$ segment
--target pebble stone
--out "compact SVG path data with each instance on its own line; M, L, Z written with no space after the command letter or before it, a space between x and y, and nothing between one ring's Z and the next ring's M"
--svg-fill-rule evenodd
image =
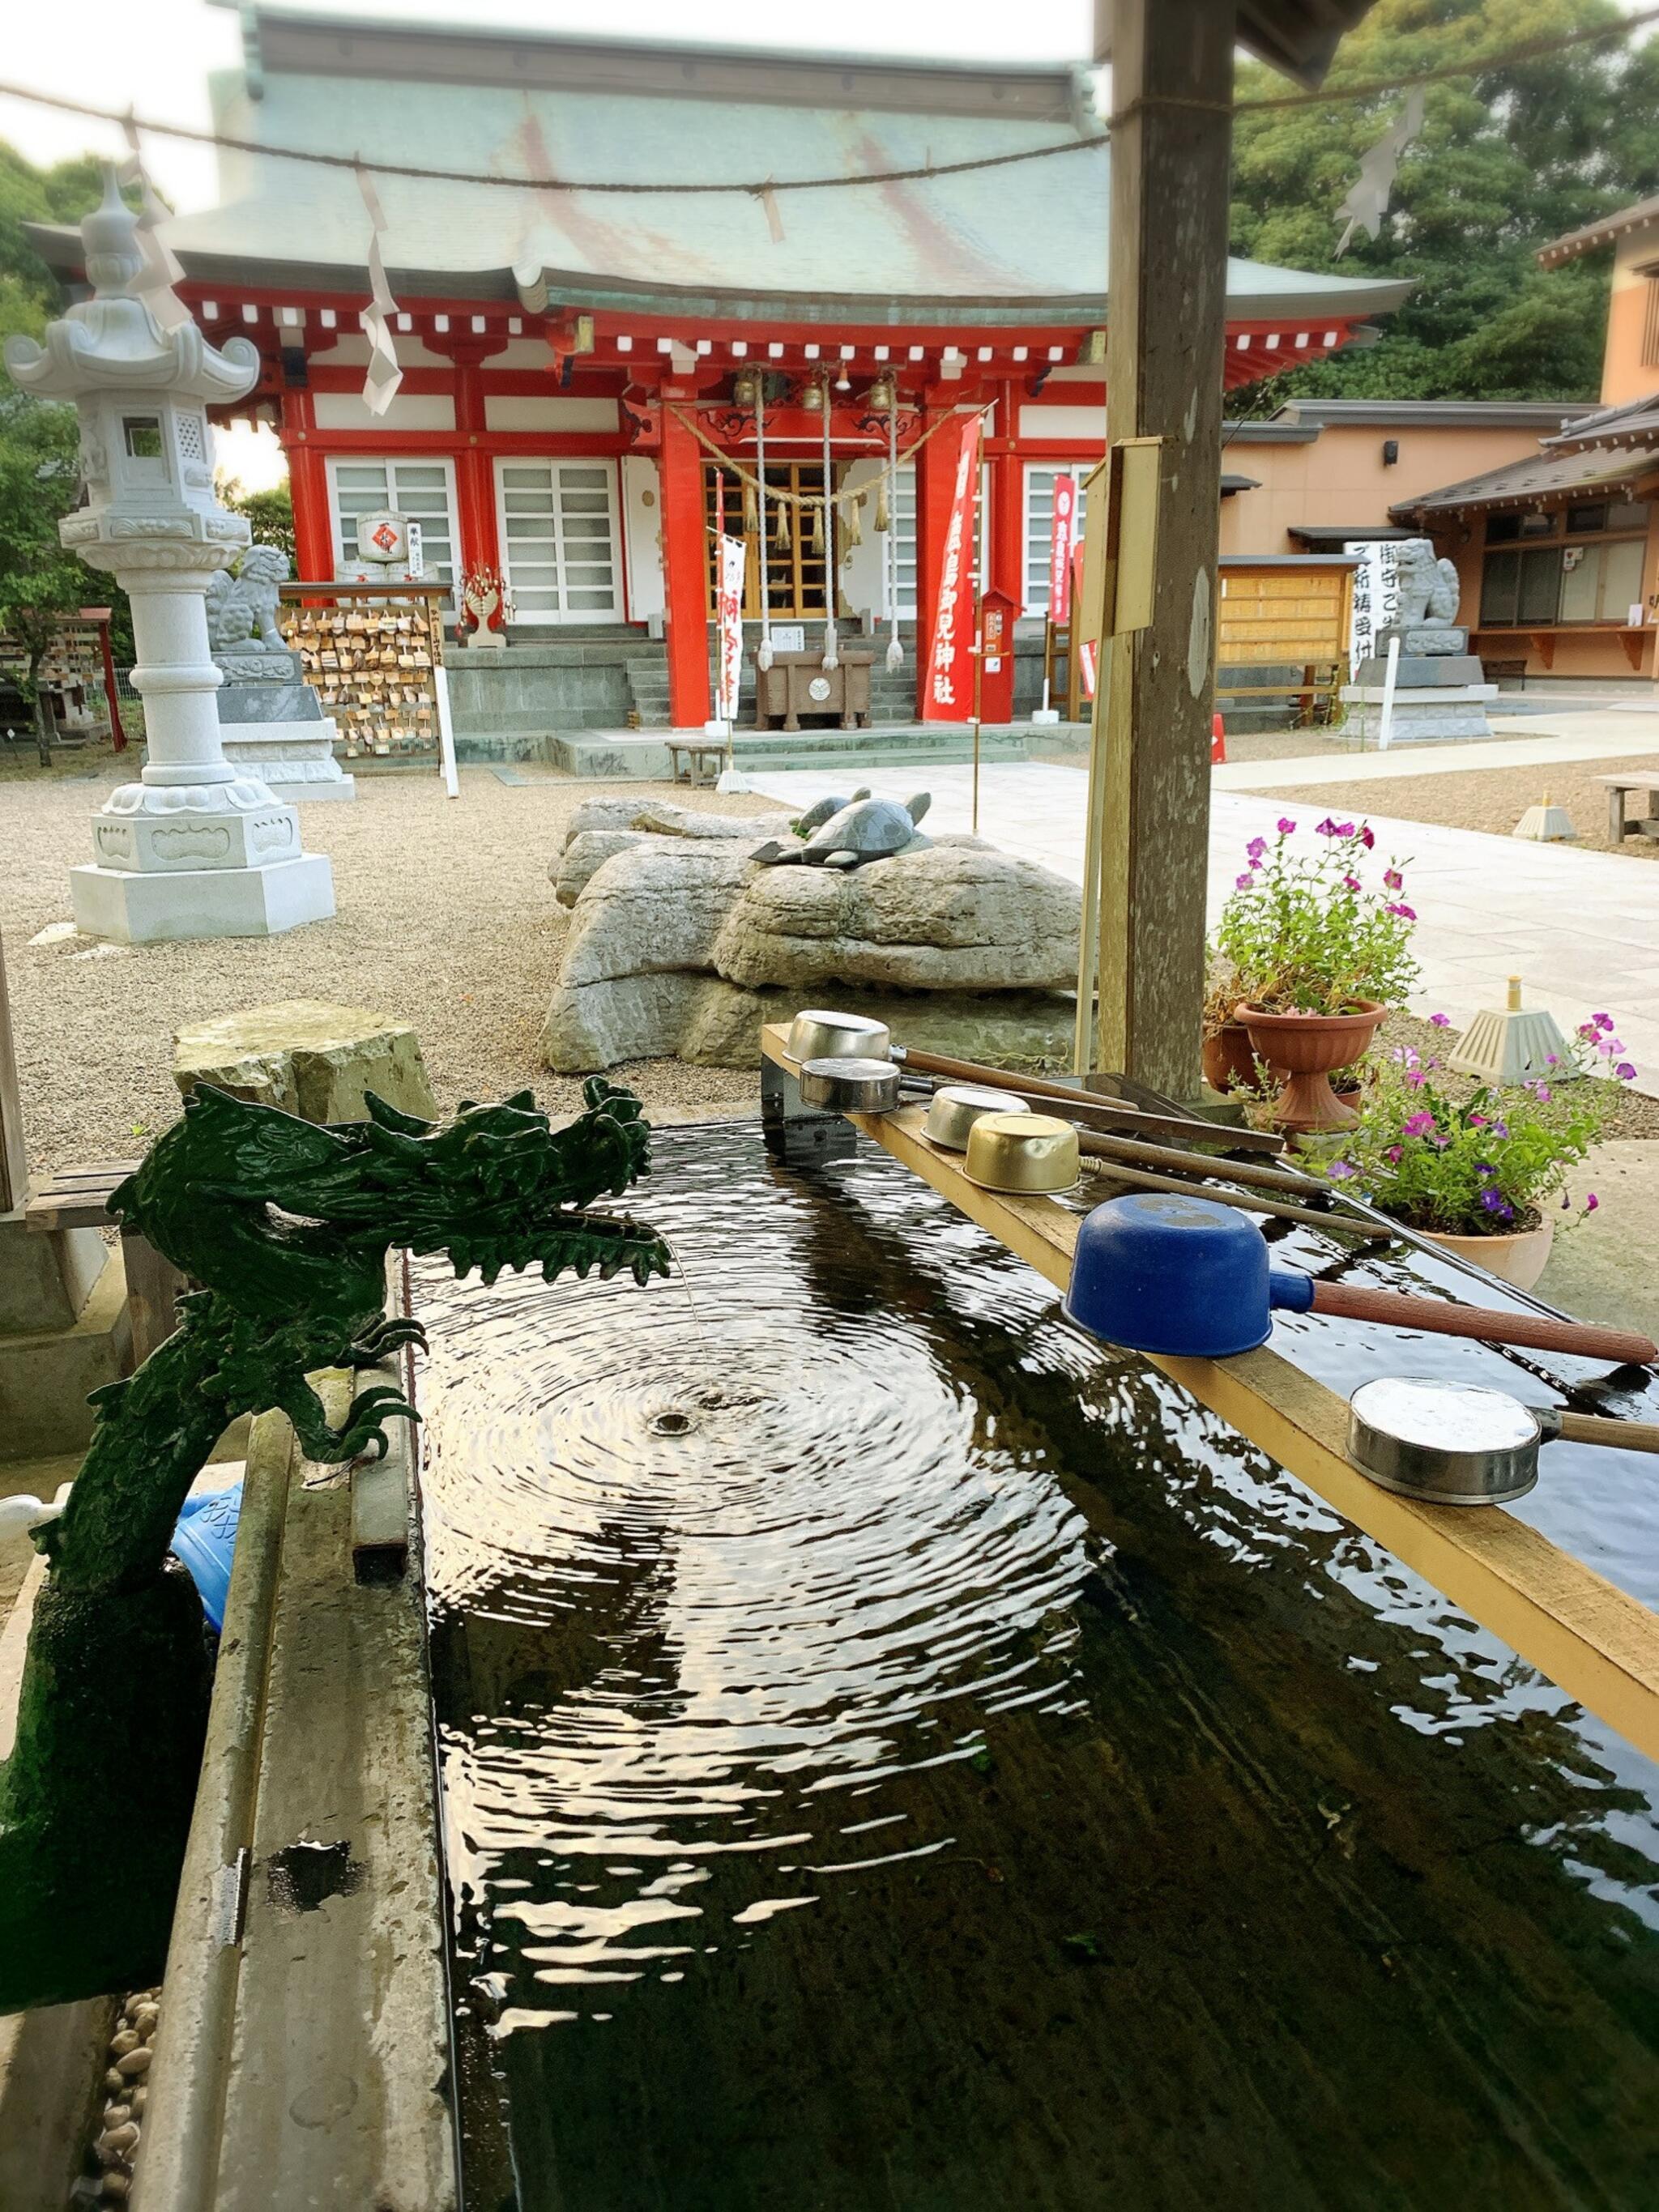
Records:
M99 2179L78 2184L78 2192L95 2188L102 2203L124 2203L129 2199L134 2161L141 2142L141 2121L148 2094L144 2081L153 2057L152 2047L160 2020L160 1990L153 1989L134 1993L125 2001L106 2049L111 2063L104 2075L105 2104L91 2151L91 2160L100 2171Z

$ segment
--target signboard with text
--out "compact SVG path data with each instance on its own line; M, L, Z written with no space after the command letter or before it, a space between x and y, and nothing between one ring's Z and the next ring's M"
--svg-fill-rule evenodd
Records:
M973 660L974 635L973 528L977 484L981 417L975 413L961 416L938 435L948 450L940 461L950 471L951 497L935 606L922 708L922 720L960 722L971 720L974 701Z

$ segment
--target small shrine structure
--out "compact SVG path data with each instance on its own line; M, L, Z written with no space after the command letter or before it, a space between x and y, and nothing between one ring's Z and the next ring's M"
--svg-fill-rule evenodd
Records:
M950 518L947 417L984 410L977 580L1032 614L1045 607L1054 479L1097 463L1105 441L1109 148L1083 71L1066 66L852 58L356 18L254 5L243 9L243 66L215 83L216 130L254 149L222 155L222 204L163 226L203 331L258 348L258 382L224 410L272 422L290 461L301 580L330 579L349 566L361 514L391 507L419 521L428 578L500 577L511 613L510 650L489 656L520 711L530 685L538 726L701 726L709 717L714 528L744 541L744 616L818 644L823 622L918 626L902 676L888 678L880 708L914 710ZM1232 261L1226 265L1224 384L1230 390L1353 343L1407 287ZM384 319L402 381L383 408L368 263L377 235L392 307ZM36 246L70 280L81 269L75 234L32 227ZM830 532L812 508L827 469L838 501ZM375 171L366 195L350 155L410 172ZM334 156L335 167L282 159L280 147Z

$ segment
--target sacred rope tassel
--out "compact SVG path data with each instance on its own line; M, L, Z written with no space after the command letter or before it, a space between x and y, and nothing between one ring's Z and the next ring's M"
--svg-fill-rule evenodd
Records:
M775 550L781 553L787 553L792 550L793 542L789 506L787 497L781 495L779 499L777 531L774 542Z
M831 399L827 387L823 395L823 502L821 513L826 605L824 642L822 665L826 673L834 672L839 665L838 647L835 614L837 583L833 472L831 456Z
M896 527L890 527L884 546L884 566L887 586L890 633L884 659L888 671L896 672L902 666L904 657L898 626L898 590L899 576L898 534ZM888 413L889 450L888 466L882 481L881 500L884 508L890 488L893 505L896 507L896 434L897 395L896 383L892 393L893 404Z
M879 479L874 526L878 532L888 532L890 524L887 475L884 471Z
M814 556L822 556L825 551L824 512L822 501L815 502L812 508L809 539L810 549Z
M765 372L756 373L757 475L758 482L758 550L762 636L756 657L757 670L763 672L771 668L775 657L770 632L770 609L765 446ZM780 544L784 545L783 532L787 531L787 509L781 510Z
M849 547L860 545L863 542L860 511L864 495L857 495L846 502L847 542Z

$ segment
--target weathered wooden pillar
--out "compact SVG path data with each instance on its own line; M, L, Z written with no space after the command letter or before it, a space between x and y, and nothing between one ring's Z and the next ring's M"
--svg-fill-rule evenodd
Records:
M1099 1062L1180 1098L1198 1094L1202 999L1226 273L1235 7L1230 0L1098 0L1097 21L1110 30L1113 118L1107 382L1112 438L1163 435L1165 444L1152 623L1115 649L1109 702L1101 927Z

